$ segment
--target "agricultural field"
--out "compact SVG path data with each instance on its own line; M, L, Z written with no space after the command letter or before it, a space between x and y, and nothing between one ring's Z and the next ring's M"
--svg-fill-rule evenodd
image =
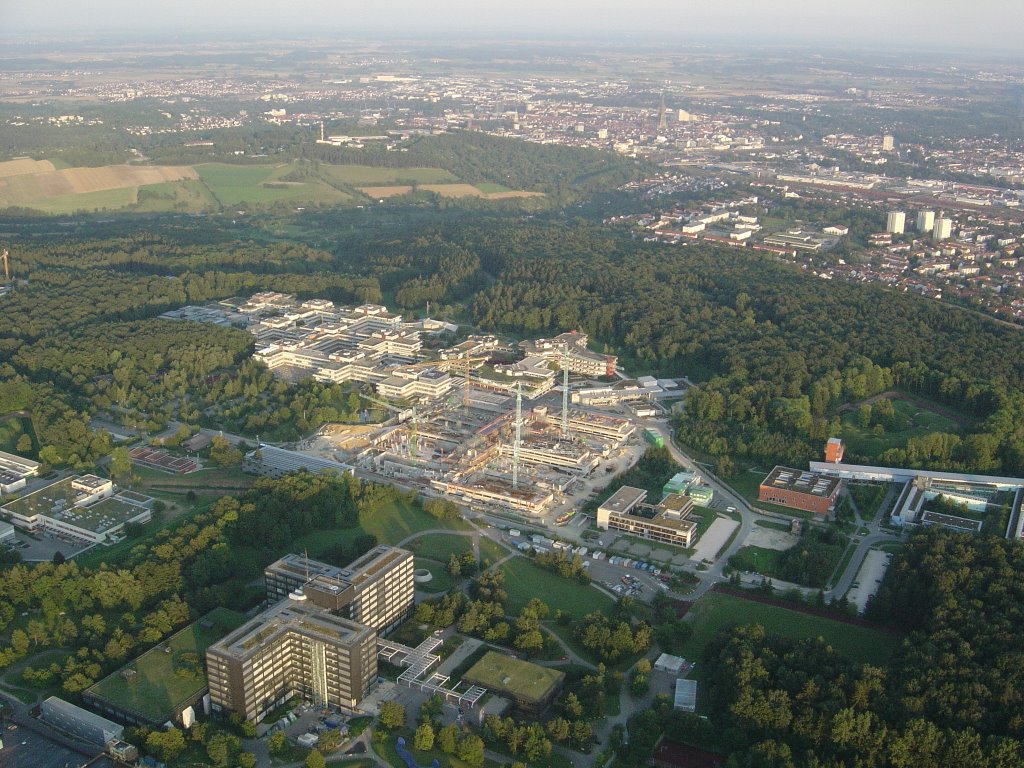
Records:
M859 422L859 416L856 409L842 414L842 429L840 435L847 447L847 452L867 457L874 457L889 449L904 447L910 438L919 437L936 432L955 433L960 431L960 425L950 417L929 409L919 402L913 402L900 398L889 398L892 404L893 416L890 425L878 429L872 426L862 427Z
M316 178L300 181L293 181L283 179L297 169L294 163L274 165L232 165L220 163L209 163L196 166L199 177L220 205L230 207L268 204L284 201L295 203L346 203L352 200L351 196L334 188Z
M335 183L354 186L360 186L424 184L445 184L459 182L457 178L447 171L439 168L387 168L355 165L345 166L318 164L315 171L328 180Z
M119 165L98 167L56 169L52 163L21 160L0 163L0 207L17 206L53 213L62 213L126 207L135 204L138 187L197 178L195 170L188 166L159 166Z
M821 637L839 652L858 663L885 664L900 642L899 636L865 627L718 592L710 592L693 605L688 615L694 630L681 655L689 659L699 659L703 657L705 646L719 633L735 625L760 624L769 632L792 638Z
M479 186L500 186L498 185L474 185L459 183L447 184L418 184L417 189L421 191L433 192L443 197L450 198L476 197L491 200L542 196L543 193L536 192L507 190L488 192L482 190ZM408 194L414 191L413 186L399 184L386 186L363 186L359 188L361 192L375 199L384 199Z
M514 557L499 567L504 576L504 586L508 594L506 606L509 614L518 614L533 597L540 597L553 612L558 609L579 619L594 611L607 612L613 605L612 599L590 586L584 586L573 580L563 578L553 573L543 570L526 557Z

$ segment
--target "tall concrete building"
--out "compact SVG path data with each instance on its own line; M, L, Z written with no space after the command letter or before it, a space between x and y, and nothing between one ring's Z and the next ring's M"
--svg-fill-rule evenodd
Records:
M206 650L206 662L213 710L236 712L249 721L261 721L272 708L298 693L319 705L351 710L367 693L377 671L377 637L397 627L409 614L414 604L413 555L408 551L388 546L378 546L344 568L290 554L265 568L266 596L276 604Z
M903 234L905 230L905 213L900 211L892 211L888 213L887 217L886 232L894 234Z
M295 590L301 590L310 603L371 627L384 635L405 619L413 607L414 598L413 555L406 550L383 545L374 548L344 568L330 565L295 554L288 555L266 567L264 575L268 600L282 600Z
M948 218L937 218L934 223L933 233L933 237L936 241L940 241L950 238L952 231L952 220Z
M931 232L934 227L935 221L935 215L934 211L919 211L917 215L916 224L916 228L919 232L924 233Z
M372 628L333 614L296 596L300 599L286 599L207 649L206 658L212 708L216 712L231 711L251 722L259 722L273 709L297 694L310 699L317 705L352 709L365 697L377 673L377 632Z
M894 150L894 137L891 135L884 135L882 138L882 150L888 152Z

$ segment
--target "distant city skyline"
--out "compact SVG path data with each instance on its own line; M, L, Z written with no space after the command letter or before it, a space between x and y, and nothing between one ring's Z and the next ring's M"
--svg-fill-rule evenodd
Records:
M1011 52L1019 49L1020 29L1024 28L1024 4L1011 0L945 0L939 4L926 0L729 0L686 2L675 0L640 0L630 3L523 0L515 3L473 2L469 0L392 0L386 3L349 4L335 0L306 0L296 3L262 0L154 0L145 4L132 0L0 0L0 34L6 37L46 33L86 36L132 32L152 36L156 34L221 35L278 33L347 36L378 35L458 40L485 37L511 37L622 40L652 39L744 44L840 42L867 47L903 47Z

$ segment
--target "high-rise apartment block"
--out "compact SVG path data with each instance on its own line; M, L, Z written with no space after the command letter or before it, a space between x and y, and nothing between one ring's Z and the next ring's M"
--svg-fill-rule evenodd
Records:
M935 215L934 211L921 211L917 213L916 227L919 232L924 233L931 232L934 227L935 221Z
M905 213L900 211L893 211L888 213L887 217L886 232L894 234L903 234L905 230Z
M292 553L265 568L266 596L276 604L206 650L206 657L212 707L216 711L230 711L242 715L246 720L258 722L272 709L297 693L318 705L352 709L367 693L377 671L377 636L397 627L409 614L414 604L413 556L409 551L379 545L343 569Z
M948 218L937 218L934 223L933 234L933 238L937 241L948 239L952 233L952 220Z
M890 152L894 150L894 137L891 135L884 135L882 138L882 151Z

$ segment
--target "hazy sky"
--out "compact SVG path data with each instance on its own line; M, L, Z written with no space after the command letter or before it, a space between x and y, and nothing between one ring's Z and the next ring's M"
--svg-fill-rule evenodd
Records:
M916 47L1021 50L1024 25L1024 0L622 0L303 0L0 0L0 34L39 32L92 34L133 30L151 32L208 32L211 36L235 32L265 31L351 35L386 32L402 37L441 36L456 40L487 36L642 38L755 42L803 42L843 40L871 46L904 44Z

